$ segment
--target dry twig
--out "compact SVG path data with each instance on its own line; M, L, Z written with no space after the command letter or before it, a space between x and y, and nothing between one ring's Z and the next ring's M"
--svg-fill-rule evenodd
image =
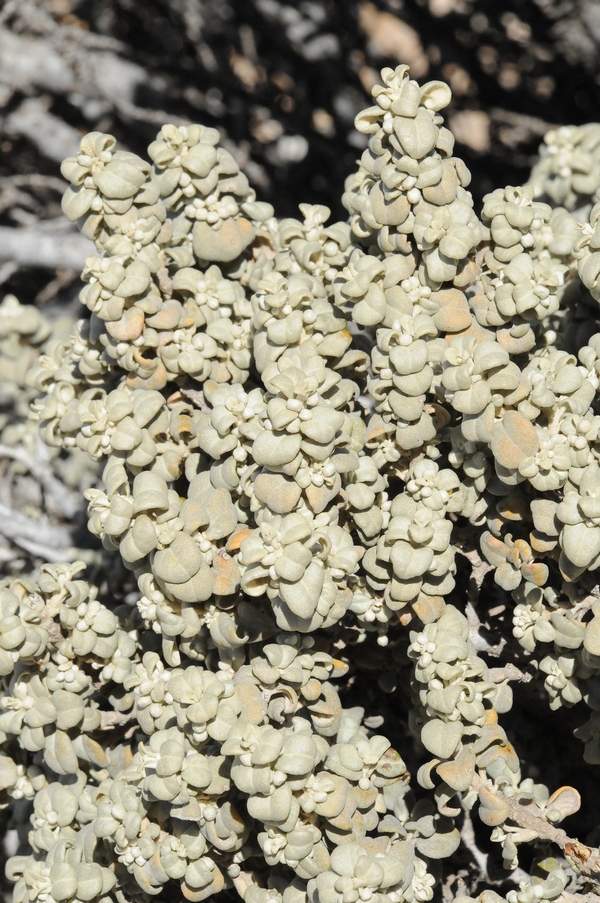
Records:
M55 506L66 518L72 518L81 509L81 501L79 495L68 489L60 479L53 473L47 448L38 437L36 445L36 456L33 460L24 449L17 447L11 447L0 444L0 457L6 457L23 464L32 475L36 477Z
M529 831L541 840L546 840L556 844L561 849L571 865L577 872L591 879L597 880L600 873L600 850L586 845L574 838L569 837L564 830L556 827L547 820L536 804L532 801L525 803L506 797L500 793L488 779L480 774L475 773L471 786L478 791L483 787L491 794L498 798L499 802L508 807L508 820Z
M86 258L95 254L94 244L78 233L72 232L56 235L45 234L41 230L27 229L15 229L8 227L0 227L0 260L13 261L19 265L45 267L53 269L61 268L81 271Z

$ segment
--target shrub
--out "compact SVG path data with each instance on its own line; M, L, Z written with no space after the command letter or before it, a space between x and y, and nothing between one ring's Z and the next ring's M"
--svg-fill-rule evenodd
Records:
M478 218L468 191L469 175L439 114L451 97L445 83L416 84L403 66L384 70L371 107L356 118L369 143L343 194L348 220L328 225L327 207L301 205L302 220L277 220L270 205L261 203L212 128L165 126L148 150L152 163L117 149L111 135L87 134L76 157L64 162L64 211L97 246L98 256L86 260L81 299L90 312L70 340L33 364L28 381L38 390L32 408L45 443L85 451L102 465L100 484L86 491L90 531L134 574L139 590L135 604L113 605L78 575L83 564L47 564L36 577L4 581L0 594L0 791L20 832L21 848L7 865L17 903L143 900L175 892L194 902L233 886L248 903L410 903L432 899L442 862L458 850L461 812L476 811L513 870L522 844L553 841L558 858L535 861L528 881L505 898L511 903L561 899L573 870L590 879L600 868L599 853L554 826L579 808L579 792L568 786L551 791L526 773L503 725L511 726L512 682L524 676L512 661L491 669L463 574L477 587L489 570L496 595L513 611L512 643L523 663L537 662L552 710L586 702L590 719L577 730L587 763L600 763L600 607L592 573L600 566L600 416L596 399L600 376L600 222L598 125L551 132L528 184L489 193ZM348 685L378 646L381 689L400 681L411 705L408 726L419 748L395 751L388 737L375 733L363 708L341 705ZM419 760L413 778L402 756Z

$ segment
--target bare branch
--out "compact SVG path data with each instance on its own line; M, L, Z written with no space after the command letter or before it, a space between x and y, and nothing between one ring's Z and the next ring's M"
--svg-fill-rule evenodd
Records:
M62 194L67 186L65 181L55 176L32 173L24 174L0 177L0 190L6 186L37 188L49 188L57 191ZM60 218L64 222L63 217Z
M501 108L494 107L490 110L490 114L492 121L507 125L512 127L520 133L527 137L536 136L543 137L548 131L559 128L558 124L551 123L536 117Z
M31 474L36 477L58 510L68 518L72 518L81 507L81 501L79 495L69 490L54 474L50 465L50 460L46 446L38 439L36 446L36 456L33 460L23 448L0 445L0 457L10 458L24 465Z
M532 681L534 674L522 671L510 662L502 667L491 668L488 673L489 677L494 683L499 684L508 681L514 681L522 683L527 683ZM533 661L531 664L535 664Z
M599 903L600 899L600 895L594 892L590 892L585 894L577 893L570 893L563 891L560 898L565 903Z
M104 731L111 730L115 728L129 723L135 719L134 713L124 713L116 711L106 711L102 710L100 713L101 722L100 723L100 730Z
M470 813L467 809L463 807L463 824L460 832L461 840L472 856L479 869L481 880L488 881L488 869L487 865L488 859L488 854L482 852L477 846L473 825Z
M569 837L564 830L556 827L547 820L542 812L534 802L523 803L502 795L488 779L480 774L476 773L473 778L472 787L477 791L482 787L497 797L502 804L508 807L508 818L520 827L532 832L541 840L545 840L555 843L563 852L574 869L583 875L592 878L600 874L600 850L593 848L581 843L577 839Z
M35 520L9 508L4 505L0 504L0 533L13 541L23 539L56 547L60 545L65 546L71 545L71 532L69 528L57 525L52 525L42 520Z
M28 98L12 113L7 117L6 124L11 129L27 138L43 156L60 163L67 157L77 155L81 137L78 130L67 124L63 120L49 112L47 108L48 104L42 98Z
M0 82L13 89L25 89L34 86L60 94L75 89L75 76L68 64L54 48L46 41L17 34L4 28L0 28Z
M181 395L189 401L196 407L205 413L210 413L212 409L206 402L202 391L193 389L181 389Z
M51 524L43 520L35 520L13 510L7 506L0 504L0 534L13 544L35 556L52 562L74 561L78 559L87 559L91 556L89 550L81 550L74 547L70 529L64 526Z
M0 286L10 279L14 273L19 269L18 264L12 261L8 261L0 265Z
M489 571L493 570L493 566L483 559L476 548L468 552L459 550L459 554L469 562L472 568L469 583L469 596L473 601L477 600L485 577Z
M50 235L34 229L15 229L8 227L0 227L0 260L13 261L21 265L44 267L52 269L62 268L81 271L87 256L95 255L95 245L79 233L67 233L59 235Z

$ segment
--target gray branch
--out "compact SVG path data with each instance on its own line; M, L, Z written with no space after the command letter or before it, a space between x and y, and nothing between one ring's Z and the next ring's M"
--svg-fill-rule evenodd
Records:
M80 271L84 264L85 258L97 253L93 243L78 233L68 233L51 235L32 229L16 229L8 227L0 227L0 261L13 261L19 265L45 267L52 269L62 268Z
M48 111L46 103L41 98L27 98L7 119L7 124L9 128L28 139L38 150L43 156L60 163L67 157L77 155L81 137L78 130L67 124L62 120Z
M73 518L82 506L82 501L79 495L64 485L62 481L56 477L52 470L50 457L46 448L38 435L35 452L35 458L31 458L23 448L0 445L0 457L7 457L20 463L39 481L47 495L52 501L56 508L67 518Z
M34 86L60 94L71 90L76 86L73 73L69 65L47 41L16 34L5 28L0 28L0 82L13 89L24 89Z
M67 527L36 520L11 509L0 503L0 533L8 539L20 545L22 540L36 544L47 545L58 551L58 547L62 547L63 551L72 548L71 530ZM54 560L63 560L62 557Z

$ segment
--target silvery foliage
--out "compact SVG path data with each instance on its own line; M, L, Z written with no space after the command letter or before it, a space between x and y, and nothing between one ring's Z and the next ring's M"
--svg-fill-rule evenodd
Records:
M551 791L521 774L519 757L499 721L513 702L508 678L495 678L473 645L468 619L453 603L458 552L487 561L497 586L514 601L514 636L528 654L542 647L540 666L552 709L586 700L592 717L579 731L588 762L600 763L600 604L585 601L581 577L600 566L600 419L594 407L600 372L596 303L600 298L600 148L597 125L551 133L529 184L492 191L478 217L467 189L470 177L441 118L451 92L441 81L418 85L403 66L384 70L371 106L355 122L369 142L343 196L348 221L328 225L328 208L302 204L301 219L276 220L210 128L165 126L149 148L150 163L120 150L110 135L84 136L78 156L65 161L64 211L96 245L99 254L86 260L81 297L90 314L60 351L41 358L28 377L39 393L32 406L44 440L54 447L85 450L103 468L100 485L87 491L90 530L132 570L140 589L137 605L110 610L72 566L46 565L37 581L6 581L0 595L0 789L20 825L22 848L9 864L17 903L146 900L176 882L185 898L195 902L233 885L248 903L420 903L433 897L438 860L451 856L459 844L457 795L491 827L508 868L518 865L518 845L537 838L513 814L520 804L548 827L578 809L578 795L571 787ZM410 728L428 754L412 785L400 754L363 724L363 710L342 708L336 684L352 664L352 646L373 636L381 648L406 643L412 668ZM567 880L558 864L507 896L508 903L560 899Z

